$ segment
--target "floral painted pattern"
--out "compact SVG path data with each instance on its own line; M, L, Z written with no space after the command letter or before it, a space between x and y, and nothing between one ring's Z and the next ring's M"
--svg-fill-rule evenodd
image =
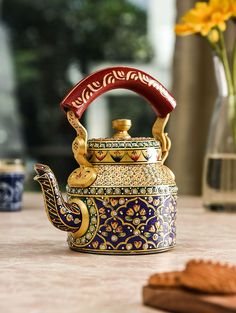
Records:
M175 245L176 235L176 195L165 195L163 196L131 197L130 198L120 197L110 197L96 198L95 200L89 199L89 202L94 202L93 209L95 206L99 216L99 226L94 233L89 235L90 241L80 238L76 238L70 233L68 240L71 247L76 250L95 252L126 254L129 253L152 253L169 249Z

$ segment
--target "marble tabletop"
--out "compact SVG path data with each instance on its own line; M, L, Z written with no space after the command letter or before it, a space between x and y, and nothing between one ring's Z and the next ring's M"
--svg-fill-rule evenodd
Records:
M33 193L25 193L23 211L15 213L0 213L1 226L0 231L0 312L9 313L15 312L20 313L63 313L95 312L114 313L142 313L161 312L142 305L142 288L146 283L149 275L159 271L181 270L188 259L195 258L214 259L236 263L236 213L214 213L204 210L201 206L201 199L192 197L180 197L178 203L178 218L177 225L178 229L177 244L176 248L171 251L154 255L122 256L108 256L85 254L71 251L67 248L66 239L66 234L56 229L50 225L43 208L43 200L41 194Z

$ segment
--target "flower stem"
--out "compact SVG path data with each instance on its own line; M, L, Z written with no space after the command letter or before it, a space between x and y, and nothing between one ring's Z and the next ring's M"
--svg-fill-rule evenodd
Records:
M229 117L231 121L232 133L233 137L234 151L236 154L236 96L234 95L229 95Z
M233 56L233 71L232 69L233 79L234 91L236 94L236 39L234 43Z
M219 29L219 41L220 47L221 49L219 57L221 58L225 71L226 78L228 86L228 91L229 95L233 95L234 93L234 86L232 78L229 64L226 49L225 42L223 34Z
M227 82L229 101L229 117L232 129L232 130L234 149L236 152L236 95L235 97L236 89L236 42L234 46L233 67L232 75L228 59L225 42L223 34L219 29L219 41L214 48L215 51L220 59L222 63L224 68L225 76Z
M236 149L236 39L234 43L233 54L233 60L232 75L233 79L234 95L234 113L233 130L233 136L235 147L235 151Z

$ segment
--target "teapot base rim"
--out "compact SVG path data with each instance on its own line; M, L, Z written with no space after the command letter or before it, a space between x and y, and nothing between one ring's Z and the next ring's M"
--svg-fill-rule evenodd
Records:
M73 247L69 245L70 250L82 253L94 254L103 255L118 255L122 256L133 255L144 255L161 253L169 251L175 248L175 243L174 245L166 247L154 249L144 250L130 250L126 251L120 250L99 250L81 247L81 248L73 246Z

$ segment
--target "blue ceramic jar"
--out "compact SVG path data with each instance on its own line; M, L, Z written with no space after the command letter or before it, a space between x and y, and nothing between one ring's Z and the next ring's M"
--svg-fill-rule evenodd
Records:
M2 159L0 162L0 211L17 211L21 210L22 200L23 186L25 174L24 168L21 160L17 159Z

